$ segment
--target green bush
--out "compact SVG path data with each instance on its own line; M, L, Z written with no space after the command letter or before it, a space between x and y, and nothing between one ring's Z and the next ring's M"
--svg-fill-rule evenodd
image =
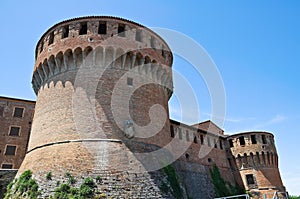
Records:
M237 185L234 186L227 182L223 179L217 166L214 164L212 169L210 169L210 173L214 187L215 193L217 197L221 197L235 195L243 194L246 192Z
M169 182L172 189L172 193L175 198L179 199L183 198L183 194L179 183L178 181L178 177L176 173L174 168L170 165L167 166L163 168L163 169L167 176L167 178ZM162 185L162 189L166 189L166 186L164 185ZM161 190L163 191L165 190Z
M14 199L15 198L25 198L36 199L40 195L39 188L37 183L32 177L32 172L29 170L25 170L21 175L21 176L12 182L7 186L7 191L4 198L6 199L10 198Z
M46 174L46 179L48 180L52 180L52 172L51 171Z

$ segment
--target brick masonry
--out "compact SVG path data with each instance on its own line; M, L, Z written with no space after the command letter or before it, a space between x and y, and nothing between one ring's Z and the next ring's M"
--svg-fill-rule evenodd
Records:
M172 94L173 87L171 66L173 60L172 53L165 41L148 28L134 22L114 17L83 17L60 22L46 31L39 41L36 48L36 59L32 81L33 88L37 95L35 110L29 142L27 137L21 143L24 149L28 148L26 156L20 168L25 152L14 157L19 163L15 165L19 175L25 170L30 169L39 183L43 197L49 196L56 185L56 181L63 182L65 173L69 172L77 179L78 186L83 178L101 176L104 182L96 187L109 197L122 198L173 198L171 193L163 193L160 188L163 182L170 186L164 171L152 169L169 161L176 170L185 198L214 198L213 186L208 171L216 163L224 179L233 185L237 183L260 198L264 192L285 191L278 168L278 158L272 134L265 132L249 132L230 136L224 135L224 131L210 121L204 122L190 126L169 119L168 101ZM138 154L148 154L161 149L163 156L150 155L146 156ZM46 173L53 172L53 181L46 180ZM13 123L9 118L3 118L0 122ZM99 29L100 24L105 24L105 31ZM34 111L34 103L30 103L31 110ZM257 143L251 142L254 134ZM241 135L246 143L241 143ZM263 134L268 142L262 140ZM25 116L29 121L33 118ZM5 140L3 145L9 142Z

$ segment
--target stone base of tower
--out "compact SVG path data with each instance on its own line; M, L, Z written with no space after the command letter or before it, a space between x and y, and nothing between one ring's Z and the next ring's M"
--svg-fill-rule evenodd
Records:
M73 187L79 187L87 177L94 179L95 185L95 193L100 194L109 198L174 198L169 190L162 190L162 186L171 187L164 170L152 171L148 172L146 168L127 147L124 143L119 140L102 140L77 140L48 144L29 151L26 158L18 172L17 176L19 176L26 170L32 170L34 179L38 182L42 194L41 197L46 198L54 194L54 190L61 184L68 183ZM74 184L70 184L68 174L75 178ZM52 174L51 179L46 177L49 172ZM101 179L101 182L97 182L97 179Z

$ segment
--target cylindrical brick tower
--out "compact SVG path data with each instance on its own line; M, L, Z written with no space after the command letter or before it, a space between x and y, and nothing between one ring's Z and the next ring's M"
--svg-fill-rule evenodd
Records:
M158 35L146 27L131 21L115 17L102 16L71 19L58 23L45 32L36 46L36 59L32 81L33 88L37 96L36 107L27 154L20 169L19 174L28 169L32 170L35 177L43 189L43 194L47 194L55 185L45 179L47 173L52 172L53 182L62 180L66 171L78 179L88 176L101 176L103 183L101 187L102 192L115 197L161 197L157 176L162 175L150 167L155 157L150 158L142 155L163 148L165 144L169 142L169 128L168 101L172 94L172 76L171 67L173 58L171 51L165 41Z
M274 141L274 137L273 134L266 132L246 132L233 135L228 137L229 144L231 156L230 161L232 166L234 170L234 174L236 178L238 183L242 186L254 196L254 198L262 198L265 193L269 199L275 192L285 192L285 188L283 185L280 175L278 167L278 157Z

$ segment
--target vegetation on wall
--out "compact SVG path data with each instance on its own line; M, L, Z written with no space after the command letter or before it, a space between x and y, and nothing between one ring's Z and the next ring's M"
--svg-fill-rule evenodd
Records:
M56 187L53 191L55 195L51 196L50 195L50 199L77 199L96 198L94 199L106 198L106 194L98 192L95 188L96 188L96 184L102 184L102 178L98 175L95 180L96 182L95 184L94 179L88 177L84 179L83 183L75 187L76 180L70 173L66 173L64 177L66 178L66 183L60 183L60 181L56 181ZM7 187L7 191L4 199L37 199L41 195L38 184L32 177L32 171L28 170L22 173L20 177L11 182ZM46 175L46 180L52 181L52 173L48 172Z
M289 198L292 199L300 199L300 196L298 196L290 195Z
M176 173L174 168L170 165L167 166L163 168L163 169L167 176L167 180L168 180L170 185L172 189L171 192L175 198L179 199L183 198L183 195L182 190L179 183L177 174ZM161 187L160 187L163 192L167 192L168 188L168 186L163 182Z
M32 177L32 173L30 170L26 170L28 171L23 172L19 178L17 178L13 181L7 186L7 191L5 195L4 199L17 199L21 198L28 199L37 199L40 194L40 192L38 190L38 184Z
M216 197L221 197L235 195L244 194L245 192L245 190L244 190L237 185L234 186L224 180L221 175L218 167L214 164L212 169L210 169L210 173L214 187Z

